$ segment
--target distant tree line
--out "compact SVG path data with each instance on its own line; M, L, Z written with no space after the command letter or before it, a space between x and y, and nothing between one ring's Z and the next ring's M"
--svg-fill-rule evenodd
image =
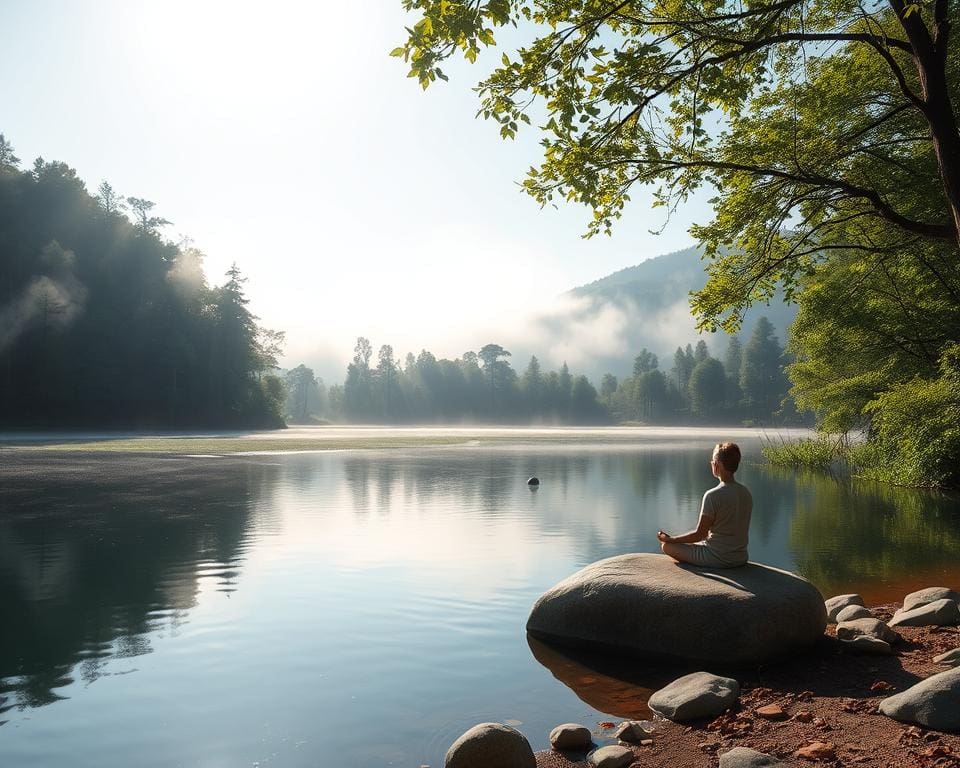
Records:
M736 336L730 338L723 362L711 356L705 341L677 349L671 371L661 371L657 357L645 349L635 358L633 374L621 381L609 373L603 377L599 392L585 375L573 375L565 362L557 371L545 371L534 355L519 376L509 363L511 353L498 344L487 344L477 352L469 351L455 360L439 359L425 349L418 355L408 354L401 364L390 345L380 346L375 362L370 340L359 337L344 383L326 387L305 364L286 372L287 398L284 411L292 422L307 423L318 419L354 423L399 423L460 422L598 424L633 422L656 424L701 423L780 423L799 419L788 396L784 352L767 318L761 318L745 348Z
M762 316L745 347L736 335L729 337L723 360L711 356L707 343L702 339L694 346L678 347L674 355L672 368L668 371L661 370L657 356L645 349L634 359L633 375L619 382L609 373L601 381L600 398L615 421L637 421L647 423L719 423L764 424L794 422L801 420L789 395L790 383L783 369L788 361L769 321Z
M104 181L94 196L67 164L37 159L30 170L22 171L12 145L0 133L0 427L110 426L115 427L246 427L282 425L283 381L268 373L275 368L283 335L260 327L247 306L242 273L233 265L221 286L207 286L200 252L187 243L173 244L159 233L169 222L153 213L154 204L143 198L122 196Z

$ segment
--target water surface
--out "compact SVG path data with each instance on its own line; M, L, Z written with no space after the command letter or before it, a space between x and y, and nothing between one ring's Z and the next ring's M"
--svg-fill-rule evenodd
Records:
M199 458L155 456L3 452L0 460L0 766L439 766L451 740L481 720L516 723L537 749L546 747L548 730L562 721L596 722L643 712L641 688L604 670L593 672L526 638L525 618L537 595L578 568L599 558L630 551L657 551L656 529L679 532L694 526L701 493L712 484L707 458L718 434L683 431L607 435L591 432L546 442L518 431L509 441L451 447ZM738 475L756 497L750 549L752 559L801 572L828 594L858 590L870 603L897 600L914 587L938 584L960 587L960 504L953 498L772 471L747 462ZM756 437L737 435L748 456L757 452ZM535 473L543 484L531 491L524 481Z

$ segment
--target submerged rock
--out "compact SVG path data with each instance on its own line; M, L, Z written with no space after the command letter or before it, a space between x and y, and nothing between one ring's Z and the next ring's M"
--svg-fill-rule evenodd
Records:
M651 695L648 705L652 711L672 721L684 721L716 716L732 706L739 696L740 688L739 683L732 678L722 677L706 672L697 672L679 678Z
M947 731L960 731L960 667L936 674L900 693L885 699L879 704L879 709L882 714L902 722L913 723L930 728Z
M939 599L906 611L902 609L896 612L889 623L890 626L910 626L953 625L960 622L960 610L956 601L951 599Z
M533 635L577 645L620 646L646 656L670 656L716 662L748 663L783 656L816 642L822 635L827 622L823 597L809 581L785 571L754 563L731 569L698 568L678 563L666 555L626 554L593 563L553 587L536 601L526 627Z
M532 768L536 768L536 760L529 742L521 733L510 727L497 723L482 723L468 730L455 741L446 754L445 761L445 768Z

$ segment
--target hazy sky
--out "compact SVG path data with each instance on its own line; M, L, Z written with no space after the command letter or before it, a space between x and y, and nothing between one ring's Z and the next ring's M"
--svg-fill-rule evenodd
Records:
M680 212L659 237L648 232L663 225L663 209L649 210L649 199L638 193L612 238L581 239L590 212L578 206L542 210L515 185L538 156L534 130L514 142L501 141L495 124L476 119L475 85L484 65L445 67L452 80L423 92L389 50L402 42L406 19L399 0L261 3L157 0L0 0L0 127L27 168L37 155L73 165L92 191L105 179L119 192L156 201L156 213L174 222L165 235L190 237L205 254L208 278L215 284L233 260L249 278L251 305L266 326L287 331L286 363L346 361L359 334L370 338L375 348L390 342L399 355L426 347L439 356L455 356L493 340L508 346L523 337L531 317L558 311L557 296L571 287L692 243L686 231L691 221L707 218L702 204ZM540 351L544 359L576 356L575 345L597 345L597 329Z

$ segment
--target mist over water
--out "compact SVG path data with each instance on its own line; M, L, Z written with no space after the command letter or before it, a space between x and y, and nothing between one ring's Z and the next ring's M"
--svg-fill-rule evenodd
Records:
M713 483L707 462L716 435L684 430L652 431L616 441L601 430L569 431L569 443L536 444L537 431L511 430L507 444L205 458L6 453L0 471L0 747L0 764L21 766L320 765L440 765L446 748L463 730L480 721L515 721L537 749L546 747L550 728L566 721L595 722L642 712L643 681L619 679L606 668L585 690L583 668L548 649L529 644L523 629L530 606L545 589L588 562L625 551L656 551L655 530L686 531L695 523L700 496ZM948 497L773 472L747 462L738 474L756 497L750 549L752 559L802 572L826 594L859 590L869 603L900 598L911 587L960 581L955 555L960 542L960 503ZM738 437L748 458L756 456L756 438ZM531 492L525 480L535 473L543 484Z

